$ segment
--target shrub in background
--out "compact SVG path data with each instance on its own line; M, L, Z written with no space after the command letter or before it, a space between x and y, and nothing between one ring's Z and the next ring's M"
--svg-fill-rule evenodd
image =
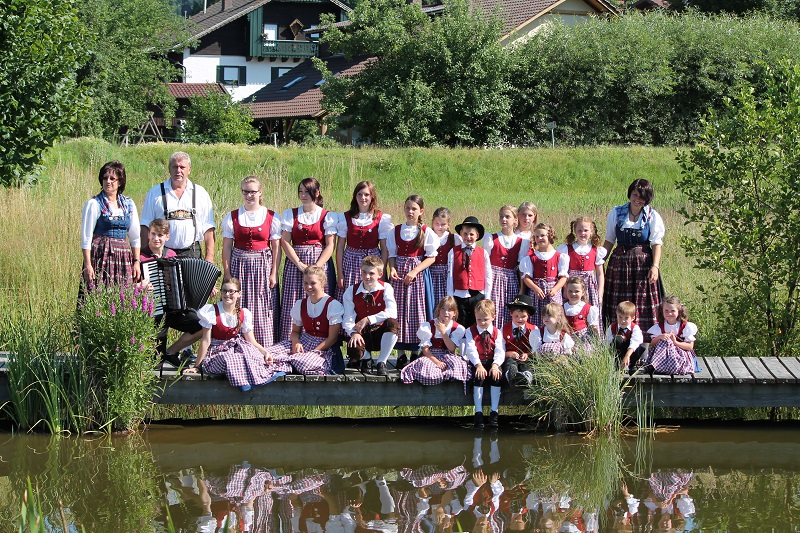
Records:
M258 131L252 126L252 118L249 109L231 99L230 95L226 94L213 93L206 96L193 95L189 100L190 104L186 112L186 123L183 132L184 142L212 143L221 142L250 144L258 139Z

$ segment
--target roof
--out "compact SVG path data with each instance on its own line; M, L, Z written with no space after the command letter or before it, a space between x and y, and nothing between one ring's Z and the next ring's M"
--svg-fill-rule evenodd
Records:
M170 95L177 99L179 98L186 99L196 95L205 97L213 93L227 94L224 88L220 83L169 83L167 84Z
M480 8L486 16L496 14L503 23L502 34L504 39L512 33L521 29L529 23L553 10L567 0L472 0L472 6ZM607 0L582 0L599 13L617 13L616 8Z
M631 9L647 9L657 8L670 9L670 2L667 0L639 0L630 6Z
M322 79L322 75L313 65L311 60L307 59L251 96L245 103L250 109L254 119L271 119L288 118L309 119L321 117L325 114L321 104L322 93L318 84ZM362 71L372 57L347 59L338 55L325 60L328 69L338 76L353 76Z

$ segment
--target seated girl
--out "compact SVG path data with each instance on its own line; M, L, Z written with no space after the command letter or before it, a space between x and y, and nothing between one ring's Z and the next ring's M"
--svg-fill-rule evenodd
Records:
M694 323L688 321L688 312L678 298L674 296L666 296L658 310L657 322L646 332L651 336L650 349L644 361L643 371L647 373L684 375L696 372L699 368L697 364L694 349L694 344L698 328Z
M544 307L543 314L543 326L540 331L539 343L533 349L539 354L551 354L552 356L563 355L570 355L574 347L575 343L570 335L571 329L567 321L562 304L551 302Z
M470 377L467 362L460 356L455 353L461 343L465 333L465 328L455 321L458 316L457 304L453 296L446 296L437 305L434 311L435 319L421 324L417 332L420 343L422 356L403 368L401 374L401 380L407 384L417 381L425 385L436 385L448 380L455 380L466 382Z
M273 364L273 360L264 347L257 342L253 334L253 318L249 310L239 307L241 285L240 281L234 277L223 282L220 293L221 301L215 305L207 304L198 313L200 324L203 329L196 362L184 371L188 373L197 373L199 368L204 372L210 374L226 374L231 385L239 387L243 391L248 391L254 386L259 386L267 383L282 375L285 369L278 365Z
M278 364L288 364L297 373L305 375L326 375L333 374L333 348L338 341L344 310L341 303L324 292L327 280L326 270L315 265L309 265L303 275L303 288L307 296L295 302L291 310L291 326L290 340L284 341L267 348L267 352L273 357Z

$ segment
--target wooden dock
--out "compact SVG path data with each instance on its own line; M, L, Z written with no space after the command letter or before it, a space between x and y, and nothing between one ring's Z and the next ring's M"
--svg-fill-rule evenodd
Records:
M179 376L173 371L165 371L153 401L162 404L235 405L434 406L472 406L472 394L469 385L465 394L463 385L459 382L448 382L437 386L407 385L400 381L398 371L390 367L387 377L348 369L344 375L313 376L287 375L267 385L243 392L229 385L224 377ZM631 401L635 401L634 388L639 387L648 397L652 393L653 405L657 407L800 407L800 360L796 358L737 358L700 357L699 361L702 371L693 375L644 375L631 377L626 393ZM513 387L503 391L502 405L525 405L530 402L521 387ZM4 368L0 367L0 404L8 399L7 381ZM621 385L629 378L621 376Z

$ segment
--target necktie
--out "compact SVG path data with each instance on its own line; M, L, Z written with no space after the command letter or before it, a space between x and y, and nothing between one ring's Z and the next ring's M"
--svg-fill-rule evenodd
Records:
M364 299L367 304L367 306L371 308L373 306L374 306L375 301L373 296L371 292L365 292L364 295Z
M480 336L483 349L484 356L487 357L490 355L489 352L489 333L486 329L484 331L480 333Z
M473 250L471 247L466 247L464 251L463 260L463 266L465 270L469 271L470 267L471 257Z

